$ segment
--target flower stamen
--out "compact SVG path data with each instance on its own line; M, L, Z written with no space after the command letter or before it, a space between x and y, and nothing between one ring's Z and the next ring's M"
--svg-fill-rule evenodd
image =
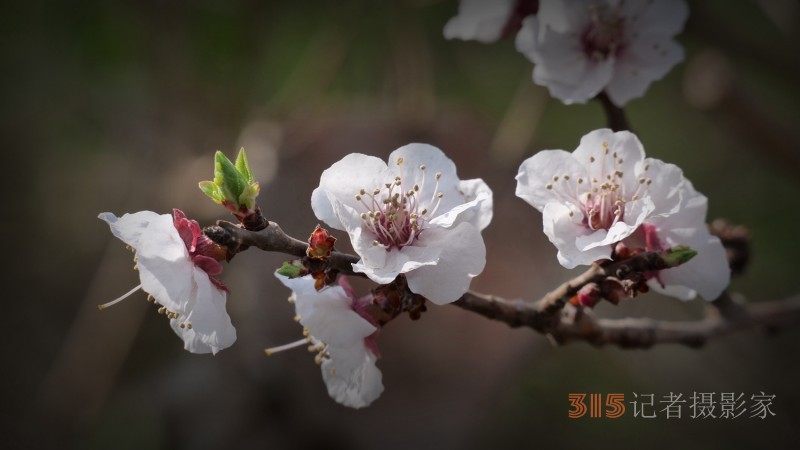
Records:
M140 284L135 287L129 291L118 298L104 304L98 305L98 309L102 311L103 310L108 308L118 303L127 298L131 295L143 287Z
M312 342L311 337L304 337L303 339L279 346L268 348L264 350L266 355L270 356L274 354L302 346Z

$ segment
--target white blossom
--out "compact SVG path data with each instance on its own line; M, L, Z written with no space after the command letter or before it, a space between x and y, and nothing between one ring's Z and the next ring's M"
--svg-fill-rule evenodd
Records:
M677 245L687 245L699 252L698 256L682 266L662 271L651 283L654 287L676 297L690 298L695 290L711 301L728 285L729 271L720 241L709 234L705 224L707 200L696 192L678 167L652 158L645 158L644 149L634 134L624 131L615 133L607 129L592 131L582 138L579 147L572 153L561 150L544 150L523 162L518 173L516 194L542 213L544 232L557 249L559 263L568 268L590 264L597 260L610 258L615 243L623 242L631 246L657 250Z
M339 280L340 284L328 286L317 292L312 275L292 279L276 274L276 278L293 291L290 300L294 302L299 322L304 326L307 338L298 342L266 350L268 355L297 346L309 344L317 352L316 362L320 364L323 378L330 396L344 406L359 408L367 406L379 397L383 390L382 375L376 364L379 354L375 340L378 329L371 316L361 307L369 302L368 298L357 300L343 276Z
M214 276L220 273L222 269L218 262L201 251L204 244L197 223L186 219L182 212L175 210L174 216L167 214L160 215L148 210L116 217L113 213L100 213L99 218L107 223L115 236L127 244L135 253L136 268L142 283L118 299L100 306L101 310L120 302L140 289L149 294L148 298L160 305L159 312L166 315L174 332L183 339L185 349L193 353L215 353L232 345L236 339L236 332L225 309L227 290ZM178 226L182 228L183 236L179 231Z
M532 81L548 88L552 96L562 100L565 104L584 103L604 90L615 105L622 106L632 99L641 97L652 82L665 76L673 66L684 59L683 48L673 38L681 31L688 16L688 8L684 0L541 0L538 15L526 17L516 39L516 48L535 64Z
M334 228L348 232L354 249L362 259L352 267L379 284L391 283L399 274L405 274L410 289L437 304L451 303L465 293L472 279L483 270L485 263L485 247L480 232L490 223L492 216L492 192L481 179L459 181L454 163L435 147L425 144L409 144L394 151L389 157L389 164L375 157L354 153L346 156L323 172L319 187L312 193L312 207L317 217Z

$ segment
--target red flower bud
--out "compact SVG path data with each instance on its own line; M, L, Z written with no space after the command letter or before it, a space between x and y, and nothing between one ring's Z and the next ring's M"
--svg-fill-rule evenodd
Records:
M329 235L327 230L317 225L315 229L312 233L308 241L309 245L306 252L308 257L321 260L328 258L333 250L336 239Z

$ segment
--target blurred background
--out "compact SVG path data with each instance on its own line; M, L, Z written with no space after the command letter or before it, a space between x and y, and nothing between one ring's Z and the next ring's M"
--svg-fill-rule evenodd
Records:
M250 249L226 265L222 279L232 289L227 306L238 331L238 343L214 357L189 354L142 294L101 313L95 308L139 284L127 250L96 217L99 212L168 211L177 206L206 226L229 216L201 194L196 182L213 176L213 152L246 148L262 187L260 202L266 216L297 237L307 236L317 223L308 201L322 170L352 151L383 157L408 142L427 142L442 148L457 164L461 179L483 177L495 191L495 220L484 233L488 249L486 270L472 285L478 291L533 300L579 272L562 269L541 229L541 215L513 195L518 164L536 151L548 148L574 149L583 134L606 124L599 104L566 107L531 82L532 65L506 40L490 45L444 40L441 29L458 8L452 0L272 2L254 1L7 1L0 12L0 100L6 206L1 225L8 252L2 271L5 281L0 448L161 449L367 449L440 449L613 447L618 448L797 448L800 441L800 326L770 337L753 330L721 338L698 350L669 345L638 352L577 343L558 348L530 329L515 330L453 307L433 307L416 323L402 316L383 330L379 341L385 392L371 407L356 412L330 400L312 356L302 349L266 358L262 349L300 338L287 292L270 274L286 258ZM687 29L679 38L688 53L685 61L625 109L649 156L680 165L698 190L710 197L709 218L722 217L750 227L755 256L747 273L731 286L755 303L799 293L797 228L800 223L800 88L800 4L794 0L693 1ZM567 393L586 392L663 395L696 392L774 393L774 417L725 419L567 419ZM688 320L702 317L703 300L685 303L652 294L597 308L599 316Z

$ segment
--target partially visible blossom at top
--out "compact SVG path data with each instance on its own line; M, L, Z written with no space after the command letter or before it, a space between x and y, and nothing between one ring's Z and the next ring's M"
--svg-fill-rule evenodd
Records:
M541 0L538 15L526 17L516 40L517 49L535 64L533 79L534 83L547 87L552 95L567 104L584 103L604 91L615 105L622 106L632 99L641 97L652 82L665 76L673 66L684 59L683 48L673 38L681 31L688 16L688 8L684 0Z
M448 39L475 40L485 43L493 42L517 32L520 28L523 19L527 16L536 12L538 0L460 0L458 14L449 20L444 29L444 36Z
M400 274L405 274L410 290L438 304L453 302L466 292L472 279L483 270L485 263L485 246L480 232L490 223L492 216L492 192L481 179L458 180L454 163L438 149L426 144L409 144L394 151L389 157L389 164L375 157L355 153L348 155L323 172L319 187L312 193L312 206L316 216L334 228L347 231L355 250L362 259L353 266L354 271L365 274L380 285L390 283Z
M135 251L136 268L139 272L141 284L116 300L99 306L101 310L120 302L140 289L149 294L148 298L161 305L159 312L166 315L174 332L183 339L185 349L193 353L215 353L232 345L236 339L236 332L225 309L228 288L215 278L223 270L218 260L224 259L225 252L203 234L197 222L186 218L184 213L175 208L172 215L166 214L160 215L150 211L142 211L117 217L111 213L100 213L99 218L109 224L112 233Z
M568 268L610 258L615 244L621 242L632 248L642 248L653 251L679 245L689 246L698 252L698 256L682 266L663 270L654 276L649 285L679 298L690 298L695 290L708 300L715 299L727 285L730 277L723 247L718 239L710 235L705 224L707 199L695 191L678 167L652 158L645 158L644 149L634 134L624 131L615 133L606 128L592 132L583 137L577 149L572 154L561 150L545 150L524 161L516 178L518 182L516 194L543 213L544 232L557 249L559 263Z
M372 297L356 298L345 277L340 277L338 285L328 286L320 291L316 289L314 279L309 275L298 278L287 278L276 273L276 278L293 291L290 300L294 302L299 320L306 330L307 338L291 344L266 350L268 354L308 344L317 352L316 361L321 367L322 375L330 396L344 406L359 408L367 406L379 397L383 390L382 375L375 363L380 356L377 346L376 339L378 332L377 321L366 311Z

